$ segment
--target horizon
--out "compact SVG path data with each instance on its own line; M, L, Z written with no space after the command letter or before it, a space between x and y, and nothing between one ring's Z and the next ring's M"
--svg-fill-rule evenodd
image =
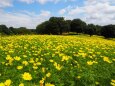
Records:
M84 21L88 24L92 23L96 25L102 25L100 26L111 24L115 24L115 1L111 0L75 0L39 0L4 0L0 0L1 1L0 6L0 24L3 24L9 26L7 27L11 27L11 26L16 28L21 27L25 27L29 29L35 29L37 25L38 25L43 22L47 20L51 17L53 16L58 17L64 17L66 21L67 20L71 20L74 19L79 18Z

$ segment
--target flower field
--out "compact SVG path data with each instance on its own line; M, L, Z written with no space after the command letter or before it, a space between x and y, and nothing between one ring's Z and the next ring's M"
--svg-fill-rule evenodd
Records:
M98 37L72 36L58 36L38 35L29 35L25 36L15 36L1 37L0 40L0 86L115 86L115 41L105 39Z

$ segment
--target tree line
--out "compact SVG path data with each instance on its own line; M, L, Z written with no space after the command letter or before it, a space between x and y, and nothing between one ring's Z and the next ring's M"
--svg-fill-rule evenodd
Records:
M47 34L51 35L49 34L56 35L62 35L64 33L69 34L69 32L73 32L79 34L83 33L84 34L89 34L90 36L94 35L98 35L103 36L106 38L115 38L115 25L107 25L103 26L91 24L87 24L87 23L80 19L66 20L65 21L64 17L49 17L51 18L47 21L45 21L40 24L36 26L36 29L27 29L26 27L22 27L18 28L10 27L9 28L5 25L0 25L0 34L11 35L18 35L22 34L20 35L29 34Z

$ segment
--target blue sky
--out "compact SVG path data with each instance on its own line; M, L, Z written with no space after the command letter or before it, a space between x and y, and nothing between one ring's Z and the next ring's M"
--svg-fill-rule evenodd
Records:
M101 25L114 24L115 24L115 0L0 0L0 24L4 24L8 26L9 28L10 26L17 27L25 27L35 29L37 25L44 21L48 20L51 16L62 16L66 18L64 19L71 19L71 20L75 18L79 18L86 22L87 24L92 23Z

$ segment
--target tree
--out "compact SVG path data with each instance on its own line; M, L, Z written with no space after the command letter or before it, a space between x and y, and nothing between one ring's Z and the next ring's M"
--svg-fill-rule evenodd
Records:
M83 21L79 19L74 19L73 21L72 19L71 26L71 32L83 33L84 28L86 27L86 23Z
M3 34L10 35L10 31L6 25L0 25L0 33Z
M101 30L101 35L105 37L106 38L115 38L115 25L105 25L107 26L103 26Z
M50 21L46 21L42 23L36 27L36 32L39 34L52 34L56 35L60 34L60 35L64 32L66 32L68 28L68 24L67 23L64 19L63 17L52 17L48 20Z
M30 34L31 33L30 30L25 27L21 27L17 29L18 33L18 34L22 34L22 35L26 34Z
M66 21L65 23L64 17L52 17L48 20L51 22L53 23L51 24L55 24L55 28L58 30L56 31L59 31L60 36L63 32L66 26ZM54 28L54 27L52 28L53 30Z
M36 27L36 33L39 34L49 34L49 32L47 28L46 27L49 23L49 21L46 21L40 24Z
M70 27L71 23L71 20L67 20L65 21L66 23L66 28L64 32L70 32L71 30L71 25Z
M101 28L103 28L99 25L94 26L96 27L96 31L95 34L97 35L101 35Z
M12 35L15 34L15 35L19 33L18 32L17 29L13 27L9 27L9 29Z
M56 22L49 21L47 25L46 24L46 29L48 33L48 34L52 34L57 35L59 34L59 30L58 26Z
M95 25L91 24L88 24L84 32L85 33L90 35L90 37L95 34Z

